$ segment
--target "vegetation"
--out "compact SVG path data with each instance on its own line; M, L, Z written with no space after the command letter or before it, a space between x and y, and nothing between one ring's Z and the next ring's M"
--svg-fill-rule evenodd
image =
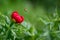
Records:
M60 40L60 0L0 0L0 40ZM24 18L24 20L21 24L20 22L18 23L12 21L11 16L12 12L13 12L16 11L20 14L18 15L22 15Z

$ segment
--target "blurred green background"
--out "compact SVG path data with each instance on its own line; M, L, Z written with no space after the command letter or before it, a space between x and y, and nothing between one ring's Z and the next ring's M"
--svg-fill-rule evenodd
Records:
M56 10L59 10L59 7L60 5L59 5L59 0L0 0L0 10L1 12L6 14L8 13L9 14L9 12L11 12L11 11L18 11L20 14L25 16L25 20L31 21L33 24L36 23L37 20L39 20L39 18L40 16L45 17L48 16L48 17L50 16L50 17L53 16L53 13L55 13ZM27 12L24 9L27 9ZM35 19L36 21L34 21ZM50 15L51 15L51 16Z
M30 40L60 40L60 0L0 0L0 11L3 14L10 17L10 18L11 14L13 11L18 11L20 15L24 16L25 19L24 21L26 21L28 25L28 21L31 24L31 26L34 26L34 27L37 30L37 34L35 35L35 38L33 36L32 39L30 38ZM24 39L21 39L21 40L24 40ZM28 39L25 39L28 40ZM32 30L32 29L31 29ZM27 38L28 38L28 37ZM17 39L18 40L18 39Z

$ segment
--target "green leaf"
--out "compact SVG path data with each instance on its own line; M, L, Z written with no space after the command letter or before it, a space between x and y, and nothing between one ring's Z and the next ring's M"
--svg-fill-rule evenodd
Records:
M9 17L6 16L6 20L5 18L7 24L10 24L11 23Z
M32 25L28 22L24 21L25 22L21 23L22 26L29 30L31 26Z

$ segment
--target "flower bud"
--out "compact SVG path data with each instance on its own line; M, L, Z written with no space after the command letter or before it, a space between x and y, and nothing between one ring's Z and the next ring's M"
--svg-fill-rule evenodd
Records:
M12 21L15 21L17 23L22 23L24 21L24 17L19 15L18 12L14 11L15 12L12 12L11 18L15 20Z

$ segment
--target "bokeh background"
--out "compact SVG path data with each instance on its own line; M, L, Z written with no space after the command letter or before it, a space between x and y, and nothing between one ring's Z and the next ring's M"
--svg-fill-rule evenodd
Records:
M34 31L32 31L32 32L34 36L26 36L26 35L22 35L18 37L22 37L22 38L16 38L15 40L60 40L60 0L0 0L0 13L9 17L11 16L11 14L13 11L18 11L20 15L24 16L24 21L26 21L27 25L29 25L29 22L33 28L30 29L30 30L34 30L35 28L36 34L34 34ZM0 20L1 22L0 23L4 24L4 22L2 21L1 20L4 20L4 18L1 17ZM0 39L3 40L2 38L4 38L4 37L0 36ZM12 39L8 39L8 40L12 40ZM22 30L23 28L21 28ZM23 38L22 36L24 36ZM21 33L24 34L24 33ZM19 34L21 34L19 33ZM25 25L24 25L25 26ZM1 27L1 26L0 26ZM1 37L2 37L2 38Z

